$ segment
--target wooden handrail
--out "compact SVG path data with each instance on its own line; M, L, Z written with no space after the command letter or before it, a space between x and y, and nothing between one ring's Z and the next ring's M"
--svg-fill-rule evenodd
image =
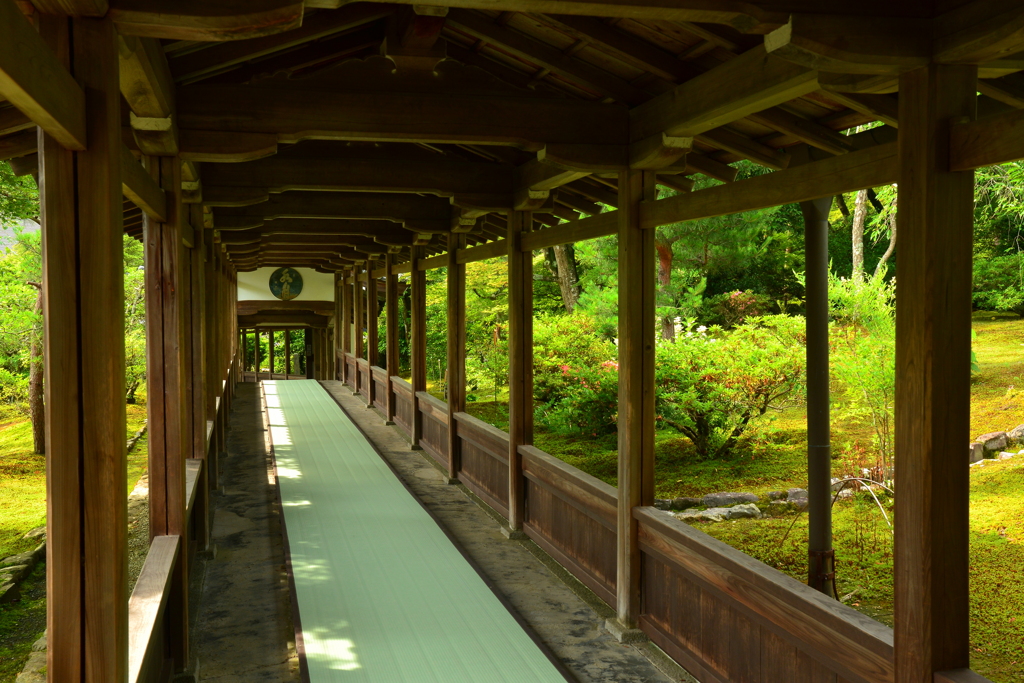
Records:
M159 632L170 589L170 579L180 552L180 536L158 536L153 539L143 567L128 603L128 635L129 683L141 683L148 665L163 666L164 644L153 636Z
M191 515L192 510L198 489L198 485L204 464L204 460L199 458L187 458L185 462L186 486L186 516Z

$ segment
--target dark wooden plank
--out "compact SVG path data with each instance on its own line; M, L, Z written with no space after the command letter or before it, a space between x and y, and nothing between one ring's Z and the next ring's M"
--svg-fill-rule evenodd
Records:
M623 627L635 629L640 612L640 552L638 542L638 525L632 513L634 507L653 503L654 430L654 355L655 257L653 232L642 230L640 222L641 201L655 199L655 178L654 173L630 170L619 174L618 244L619 280L619 347L618 542L617 617Z
M78 205L78 262L80 305L79 349L81 354L80 385L59 386L62 391L78 392L83 458L81 464L82 564L84 680L123 681L127 672L127 614L124 601L127 584L127 542L125 414L125 388L122 193L120 170L120 99L114 26L109 20L75 19L72 23L72 57L75 74L85 93L87 150L77 154L77 186L74 190ZM72 188L54 188L59 192L69 192Z
M376 365L378 361L378 294L377 283L372 274L374 264L367 260L366 279L366 307L367 329L367 340L366 357L369 365ZM375 389L375 384L370 377L367 386L367 404L369 408L374 403Z
M446 345L447 355L448 437L448 459L447 466L450 477L457 478L459 469L459 448L461 443L457 431L457 423L453 415L466 410L466 265L459 262L459 255L465 248L467 237L463 234L453 234L450 239L447 256L447 326Z
M154 538L128 604L127 680L132 682L148 680L142 673L153 668L162 668L164 652L163 643L159 641L163 619L172 588L174 570L179 560L181 536L166 535Z
M425 271L418 269L417 264L425 255L424 247L414 246L412 250L410 279L411 295L410 299L411 313L410 353L411 367L411 388L413 392L412 403L411 444L417 448L422 435L422 418L415 392L426 392L426 284Z
M47 551L48 638L47 669L53 680L81 681L82 648L81 483L79 476L82 458L80 399L79 299L80 285L77 264L77 206L75 200L75 155L43 131L39 136L39 170L43 257L45 398L46 411ZM70 38L65 18L44 15L40 20L40 34L65 67L69 62Z
M394 421L395 411L395 398L393 381L392 377L398 373L399 359L398 326L398 277L393 271L395 256L387 253L385 257L386 283L386 369L387 373L386 388L386 410L385 419L389 422Z
M357 275L359 268L354 268L353 273L353 282L351 286L352 300L353 342L352 352L357 361L364 357L364 346L363 327L365 322L363 305L364 301L361 283ZM361 376L357 369L355 376L354 391L358 393L362 390Z
M508 278L509 286L508 307L509 371L509 447L508 455L509 471L509 528L514 531L521 530L525 505L524 484L519 446L533 444L533 291L532 252L523 252L522 237L532 229L532 212L515 210L508 214Z
M977 69L971 66L931 65L900 76L900 201L898 217L901 244L900 285L896 315L896 459L899 464L896 495L901 502L896 520L895 573L896 677L897 681L930 681L936 671L969 667L969 479L960 444L970 441L970 345L973 200L973 171L949 171L949 120L975 116Z

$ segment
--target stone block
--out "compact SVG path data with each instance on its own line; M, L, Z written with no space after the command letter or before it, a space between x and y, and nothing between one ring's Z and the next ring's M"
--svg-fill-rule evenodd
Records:
M1024 443L1024 423L1007 432L1007 438L1011 445L1019 445Z
M702 505L701 499L689 497L680 497L672 499L672 509L677 510L684 510Z
M970 449L969 456L969 462L974 463L983 459L984 455L984 448L982 443L971 443L969 449Z
M979 436L976 440L977 443L981 443L983 446L985 457L994 457L994 454L1004 450L1008 447L1007 432L994 432Z
M730 506L742 503L755 503L759 500L757 495L749 492L721 492L704 495L701 500L703 505L710 508Z

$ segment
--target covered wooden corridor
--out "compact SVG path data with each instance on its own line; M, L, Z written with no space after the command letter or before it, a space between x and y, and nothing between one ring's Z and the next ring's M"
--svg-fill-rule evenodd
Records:
M787 0L466 0L437 5L306 0L195 0L0 0L0 157L21 174L35 174L41 189L47 385L49 679L61 682L163 681L191 667L189 577L197 554L209 545L210 496L217 494L230 405L245 370L240 329L303 327L314 337L305 350L306 377L343 381L501 517L509 538L529 537L615 610L606 627L623 640L649 639L704 682L967 683L985 680L970 670L967 463L973 169L1024 157L1024 5L1015 0L867 0L833 3ZM656 227L799 201L807 224L808 277L809 347L825 347L822 233L834 194L891 183L899 183L900 278L897 311L897 493L894 630L872 621L822 594L831 573L831 540L823 523L810 531L811 586L797 583L653 509ZM618 488L609 488L533 446L531 260L535 250L612 234L618 238L619 332ZM126 588L122 243L125 233L145 242L152 548L133 595ZM465 264L497 256L507 257L511 389L508 433L465 413ZM426 394L425 272L443 265L448 275L447 402ZM811 507L828 507L828 412L808 447ZM398 298L403 285L409 311L410 380L398 377ZM766 171L740 181L734 163L744 158ZM827 406L827 379L811 388L813 405ZM695 191L698 175L718 182Z

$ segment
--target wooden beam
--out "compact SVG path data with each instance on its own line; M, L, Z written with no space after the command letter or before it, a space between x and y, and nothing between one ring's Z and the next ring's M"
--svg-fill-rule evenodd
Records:
M765 33L786 22L787 13L763 7L758 4L740 0L726 0L711 4L701 0L677 0L668 5L663 2L644 0L616 0L612 2L603 2L599 0L518 0L514 8L517 12L547 14L567 14L592 16L724 24L745 32ZM446 6L472 9L488 9L478 0L446 0ZM336 8L344 4L346 0L305 0L308 8ZM400 0L394 4L419 4L418 0Z
M425 232L447 233L450 229L451 204L446 200L438 197L403 194L346 192L308 192L296 191L271 196L269 201L252 206L218 209L216 215L217 221L230 217L249 218L254 217L270 220L284 218L309 218L330 219L334 218L375 219L399 222L412 229Z
M329 317L310 313L262 313L253 315L237 316L238 326L243 327L249 327L266 324L283 326L288 325L300 325L321 326L327 324Z
M769 53L807 68L831 72L862 74L891 74L924 65L929 61L931 52L931 26L927 20L911 18L887 17L883 23L874 17L856 17L819 14L792 14L786 24L765 36L765 48Z
M893 127L898 127L898 100L890 95L844 93L833 91L825 92L825 97Z
M1012 0L973 0L939 16L934 21L934 61L941 63L957 63L980 64L1008 57L1024 50L1024 7Z
M847 136L811 120L793 114L780 107L776 107L752 115L748 118L752 121L769 127L818 148L837 155L849 152L853 147Z
M412 407L413 411L410 439L413 449L420 449L420 442L423 436L423 415L419 408L418 393L426 391L426 276L425 271L418 267L425 254L424 247L413 247L410 262L410 280L411 294L410 298L411 326L409 352L411 369L410 382L413 393Z
M0 110L0 137L6 136L11 134L28 130L35 129L36 125L30 118L13 106L3 106Z
M662 133L631 144L629 150L629 167L633 169L659 169L674 165L692 149L693 138L687 137L670 137Z
M654 232L642 229L641 209L644 202L656 198L654 173L630 170L621 174L619 183L620 209L615 213L618 219L619 309L618 476L617 535L616 624L612 630L624 632L637 628L641 609L641 556L638 537L638 524L633 514L635 507L652 505L654 501L654 485L655 379L654 375L655 295L656 265Z
M114 22L120 34L165 39L195 41L216 41L249 39L299 28L303 15L303 3L299 0L253 0L245 4L244 11L239 11L239 5L230 0L154 0L111 0L108 15Z
M37 150L37 135L34 124L32 130L27 130L0 138L0 161L22 157L32 154Z
M122 188L124 195L147 214L151 218L158 221L167 221L166 193L152 178L122 143L120 147L120 158L122 178Z
M163 49L156 39L121 36L119 40L119 66L121 90L131 110L130 121L136 141L143 152L150 155L173 156L178 153L179 145L177 127L173 117L175 112L174 88Z
M662 133L677 137L692 136L732 122L748 115L794 99L818 89L817 72L768 54L763 46L758 46L683 84L631 110L630 115L630 141L635 142Z
M238 164L212 164L204 169L204 187L256 188L271 192L298 190L425 193L449 197L456 193L511 193L513 167L499 164L464 162L435 154L436 159L413 158L379 158L356 150L330 158L291 158L279 156Z
M515 171L514 191L544 191L556 188L583 177L587 176L591 172L575 169L567 169L535 159L518 166Z
M618 227L619 218L614 210L605 213L594 215L574 221L568 222L548 229L535 231L525 234L522 238L522 248L529 251L539 250L559 245L572 243L614 234Z
M278 148L277 136L273 134L244 133L225 131L182 130L179 133L180 158L185 161L222 163L251 161L275 154Z
M499 46L516 56L569 80L582 83L590 89L630 105L645 101L650 98L646 92L609 72L577 59L545 43L493 22L486 16L466 10L454 9L449 12L448 23L479 40Z
M733 153L767 167L778 170L786 168L789 164L790 160L789 154L783 151L774 149L724 127L698 135L697 139L702 142Z
M896 309L895 457L899 469L895 487L902 509L895 522L895 676L897 681L932 681L936 671L970 667L969 534L969 474L962 447L970 438L970 349L974 183L972 171L946 171L949 146L948 122L959 117L973 118L975 112L977 67L935 64L901 75L899 155L901 166L899 176L900 200L897 218L901 242L900 285Z
M12 0L0 0L0 98L7 100L57 141L69 149L81 151L86 149L85 93Z
M954 171L965 171L1007 162L1024 159L1024 110L1015 110L981 119L954 123L950 128L949 170Z
M170 68L175 82L188 82L258 58L299 47L388 16L394 8L382 3L360 3L342 7L336 11L313 14L304 20L301 26L287 31L247 40L224 42L171 58Z
M625 107L562 99L453 93L349 92L327 89L288 87L273 85L260 86L194 85L178 89L179 124L183 129L276 134L279 142L294 142L311 138L324 139L510 145L536 150L546 143L607 144L623 138L628 114ZM411 118L404 113L414 106L418 116Z
M809 200L895 182L898 174L896 143L886 143L856 152L796 166L786 170L755 177L728 185L724 185L650 202L644 202L641 208L642 227L651 228L678 222L729 214Z

